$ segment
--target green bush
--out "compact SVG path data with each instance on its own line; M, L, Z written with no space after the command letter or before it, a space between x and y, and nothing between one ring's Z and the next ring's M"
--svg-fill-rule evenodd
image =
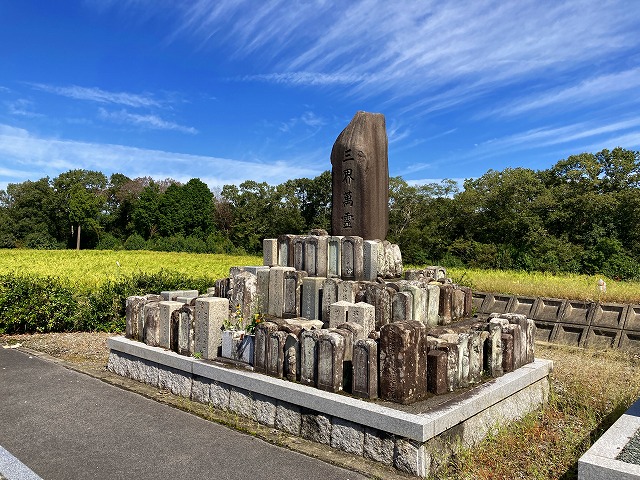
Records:
M132 234L125 240L124 246L125 250L143 250L147 248L146 242L142 236L138 234Z
M100 250L123 250L124 246L123 242L112 234L108 233L104 233L101 237L95 248L95 249Z
M125 310L126 298L133 295L158 294L163 290L192 289L204 292L215 283L215 279L206 277L186 277L179 272L163 271L151 274L141 273L106 282L92 291L80 292L54 277L20 276L11 274L0 276L0 334L69 331L123 331L125 326Z
M26 275L7 274L0 276L0 333L23 333L44 332L76 330L75 320L78 312L78 303L76 295L71 286L54 277L41 277Z

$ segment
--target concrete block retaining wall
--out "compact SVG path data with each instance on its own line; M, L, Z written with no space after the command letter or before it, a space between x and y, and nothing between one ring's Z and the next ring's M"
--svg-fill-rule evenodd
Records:
M473 292L473 309L480 318L486 317L492 313L521 313L534 320L537 328L536 340L581 347L604 348L619 348L627 350L640 350L640 305L593 302L551 298L496 294L484 292Z
M437 470L458 447L474 445L489 432L540 407L547 401L549 386L548 376L552 367L551 361L539 359L517 370L457 395L434 407L393 408L380 402L368 402L348 396L326 392L300 384L258 374L250 370L233 368L220 363L188 357L157 347L153 347L121 337L109 338L110 354L108 368L111 372L168 390L175 394L250 418L262 424L357 455L392 466L400 470L422 477Z

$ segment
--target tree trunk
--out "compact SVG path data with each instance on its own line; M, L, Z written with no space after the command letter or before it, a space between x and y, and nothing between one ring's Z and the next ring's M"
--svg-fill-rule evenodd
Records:
M80 245L81 231L81 227L79 224L77 230L77 235L76 250L80 251Z

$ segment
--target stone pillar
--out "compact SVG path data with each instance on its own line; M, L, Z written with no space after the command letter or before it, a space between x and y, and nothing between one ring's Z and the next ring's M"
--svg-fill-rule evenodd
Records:
M365 298L366 302L374 306L375 310L375 326L378 331L382 326L391 322L392 316L392 298L396 291L379 283L369 283L365 285Z
M337 297L338 301L344 301L352 303L356 303L356 295L359 290L360 286L357 282L344 280L338 284L337 289Z
M263 239L263 265L268 266L274 266L278 265L278 244L277 239Z
M425 327L420 322L408 321L399 321L383 326L380 333L380 368L380 398L405 404L412 403L420 399L426 392L426 361L423 341L426 340Z
M354 304L350 302L343 301L339 301L330 305L329 323L329 327L334 328L343 323L348 321L348 315L349 307Z
M254 344L254 371L262 373L267 373L267 360L269 349L270 335L278 330L277 324L270 322L261 322L256 326Z
M323 282L322 289L322 320L325 327L329 327L330 309L330 305L338 301L338 284L343 281L338 278L328 278Z
M502 335L502 366L504 373L508 373L514 371L514 336L510 334L504 333Z
M307 385L316 386L317 382L318 346L319 337L323 334L323 330L306 330L301 333L300 342L300 383Z
M502 327L500 324L490 323L487 326L488 336L485 342L484 353L484 365L490 376L495 377L503 376L502 339Z
M301 316L302 290L303 281L307 275L305 271L290 270L284 272L284 295L283 318L296 318Z
M345 351L345 338L337 332L326 331L319 337L318 346L318 361L317 388L327 391L337 392L343 389L343 366Z
M194 313L195 307L186 304L172 313L172 319L171 350L183 355L191 356L194 352Z
M413 319L413 297L411 292L403 291L401 292L396 292L393 297L392 312L392 322L403 321L408 321Z
M328 236L328 242L327 259L328 263L327 270L328 270L327 275L329 277L341 277L341 244L343 236Z
M229 300L225 298L210 297L197 298L195 303L194 320L194 352L201 354L204 359L212 359L218 356L218 350L222 342L222 329L224 322L229 316Z
M267 354L266 371L267 375L282 378L284 377L284 369L285 345L288 333L280 331L276 331L271 333L269 338Z
M171 323L172 313L182 307L184 303L173 301L160 301L159 330L159 341L158 346L168 349L171 349Z
M159 302L153 301L145 304L143 309L144 319L144 342L150 346L158 346L160 341L160 320L159 322L160 309Z
M450 284L445 284L440 286L439 314L439 325L446 325L451 323L453 319L453 292L455 287Z
M389 187L388 164L388 142L386 134L385 120L383 115L359 111L344 130L340 134L334 144L331 155L332 171L332 231L334 235L355 235L371 240L376 239L385 240L388 229L388 197Z
M277 240L278 242L278 265L284 267L293 266L293 250L292 239L296 236L288 234L284 234L279 236Z
M428 352L427 357L427 390L431 393L438 395L446 393L449 389L447 371L448 362L447 353L441 350L433 349Z
M293 250L293 262L291 265L297 270L302 271L302 270L306 271L305 244L306 236L293 236L291 243L291 247Z
M347 319L349 323L356 323L361 325L363 329L364 335L366 337L373 331L375 331L375 308L374 306L364 302L358 302L358 303L350 305L348 307Z
M363 246L363 258L364 264L363 279L367 281L374 281L377 279L380 268L380 262L383 261L383 248L382 243L378 240L365 240Z
M364 340L359 340L355 343L353 351L353 358L352 393L357 396L370 399L374 399L378 397L378 351L376 341L369 339Z
M142 341L144 336L144 306L147 301L146 296L131 296L126 298L126 312L125 337L135 340Z
M310 236L306 238L305 245L305 268L309 276L316 277L327 277L328 265L328 254L327 250L328 244L328 236Z
M341 247L341 278L345 280L354 280L359 281L363 279L364 275L364 267L363 238L356 236L346 236L342 238Z
M431 285L427 285L428 296L427 313L426 325L430 327L438 325L439 319L439 311L440 291L440 287L437 285L433 285L429 284Z
M284 276L286 271L295 271L294 267L272 267L269 272L269 291L268 314L275 317L282 318L284 311Z
M302 292L302 301L301 316L311 320L322 320L322 287L326 278L322 277L308 277L303 279Z

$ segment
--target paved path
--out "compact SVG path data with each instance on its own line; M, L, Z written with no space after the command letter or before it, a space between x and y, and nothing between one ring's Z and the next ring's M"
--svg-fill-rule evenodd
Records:
M296 480L365 479L363 476L269 444L263 441L103 382L99 380L16 350L0 348L0 475L10 480L41 477L46 480L65 479L233 479L279 479ZM29 469L36 474L29 478Z

